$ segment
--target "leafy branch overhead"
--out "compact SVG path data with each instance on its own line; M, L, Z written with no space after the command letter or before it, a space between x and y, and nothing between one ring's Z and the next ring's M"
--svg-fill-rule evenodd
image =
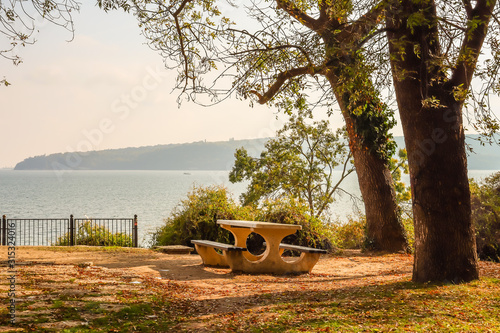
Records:
M338 29L355 15L353 6L344 1L332 3L327 1L318 3L305 1L294 3L287 1L246 2L240 5L218 1L185 0L181 1L145 1L141 0L121 1L97 1L105 11L120 8L135 14L146 38L152 48L158 50L167 61L167 67L178 70L178 87L194 99L195 95L205 93L215 98L221 93L237 92L241 97L247 97L251 94L261 95L259 102L264 103L275 96L276 92L286 92L294 85L290 80L300 82L303 75L313 76L326 72L331 65L325 57L323 36L337 35L346 32ZM350 27L349 35L352 43L359 42L359 36L364 35L366 30L372 30L383 10L383 6L362 5L369 9L366 15L361 15ZM218 71L212 75L206 76L211 80L205 84L202 77L214 69ZM280 87L275 93L270 93L277 82ZM217 79L219 84L212 85ZM345 37L339 36L345 43ZM231 88L225 88L228 82ZM317 14L319 18L312 18Z
M73 13L79 10L80 4L73 0L62 1L52 0L32 0L28 1L18 0L11 0L9 1L0 1L0 35L9 42L6 46L0 46L0 56L11 61L16 65L21 63L22 59L19 55L19 49L27 45L34 44L40 27L47 23L55 25L67 30L73 34L74 30L73 19ZM0 84L8 86L8 82L3 79Z
M348 64L361 52L365 68L378 90L392 87L384 21L387 1L344 1L276 0L235 2L231 1L201 0L99 0L98 4L105 10L121 8L136 15L150 46L162 55L168 68L178 70L177 85L185 98L205 105L217 103L233 93L242 98L249 98L259 103L272 103L285 111L290 111L290 100L315 96L307 99L313 106L322 105L333 111L332 92L325 76L332 72L339 76L339 87L350 77L359 74L357 66L350 66L348 73L338 73L339 65ZM498 92L499 43L495 35L499 27L498 10L494 11L489 53L483 56L484 65L475 65L474 42L482 32L480 24L486 14L472 7L470 1L439 1L436 17L443 49L429 59L428 66L433 69L442 64L444 71L438 70L435 74L435 82L442 82L444 74L454 70L454 78L466 75L471 79L470 70L475 69L481 82L476 93L467 87L459 96L468 100L478 121L472 123L477 129L490 134L498 126L498 119L489 112L489 92ZM409 27L416 27L426 19L422 12L416 11L407 20ZM397 76L414 75L400 68ZM465 32L468 38L463 44L458 37ZM417 54L425 51L414 48Z

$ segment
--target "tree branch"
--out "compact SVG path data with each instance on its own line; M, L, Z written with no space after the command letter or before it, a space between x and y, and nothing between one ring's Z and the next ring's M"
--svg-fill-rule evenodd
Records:
M274 84L262 95L254 90L247 91L257 96L259 100L258 101L259 104L265 104L275 96L279 90L285 83L288 80L295 77L308 74L311 75L315 75L319 73L323 70L323 67L316 67L308 66L306 67L302 67L289 70L282 72L278 75L276 80Z
M470 20L472 17L473 8L470 1L470 0L462 0L465 9L467 14L467 16Z
M185 91L188 84L188 80L190 79L189 70L189 62L185 49L184 40L181 29L178 16L182 13L182 11L188 3L192 1L193 0L184 0L179 7L172 15L174 17L176 29L179 37L180 47L180 49L182 56L184 64L184 68L185 82L184 86L183 91Z
M380 16L384 13L385 9L384 5L384 1L381 1L378 5L374 6L371 10L352 23L350 29L352 33L358 36L367 36L380 22Z
M292 17L308 28L315 31L319 29L320 25L319 21L311 17L298 8L288 0L276 0L277 6L278 9L282 9L286 12Z
M246 53L257 52L265 52L283 49L290 48L294 48L298 49L307 60L309 64L312 64L309 54L303 47L297 45L285 44L272 47L268 47L266 43L254 34L252 34L245 30L232 29L228 29L228 31L236 32L245 35L249 36L251 39L255 39L265 47L265 49L253 49L237 52L231 53L232 56Z
M462 84L464 89L469 88L482 46L486 37L488 26L497 0L478 0L474 8L471 13L471 20L479 20L480 24L469 24L465 33L457 63L452 75L450 83L454 86L461 86Z
M344 162L342 174L340 179L326 195L329 200L333 195L340 187L340 185L345 178L355 171L354 167L348 170L347 171L347 166L352 156L351 152L350 151ZM328 205L327 201L326 199L324 203L317 213L317 216L320 216L322 212L326 209ZM346 192L345 190L342 191Z

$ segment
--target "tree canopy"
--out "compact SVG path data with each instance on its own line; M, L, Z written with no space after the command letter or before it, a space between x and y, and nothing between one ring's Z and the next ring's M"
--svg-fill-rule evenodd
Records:
M434 91L432 87L444 86L452 91L453 96L464 108L464 126L483 134L490 141L497 141L495 135L500 129L498 114L493 108L494 95L500 95L499 71L500 67L500 7L496 1L485 0L473 1L451 0L453 1L424 1L425 5L411 8L411 12L403 14L402 7L411 7L411 1L407 1L403 6L395 6L389 0L387 9L391 16L386 29L390 32L394 29L393 18L399 15L407 16L406 23L410 31L415 32L428 25L430 34L425 42L430 44L427 50L425 45L415 45L414 54L421 57L426 66L427 76L420 78L427 85L422 94L422 103L424 107L438 108L446 106ZM406 53L404 40L391 39L392 50L391 55L394 59ZM393 62L396 80L417 74Z

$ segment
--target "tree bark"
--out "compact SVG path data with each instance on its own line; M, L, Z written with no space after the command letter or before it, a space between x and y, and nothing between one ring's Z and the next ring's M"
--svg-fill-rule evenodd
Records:
M413 213L415 228L415 254L413 276L414 282L442 281L457 282L470 281L478 278L478 272L474 230L471 218L470 193L468 183L465 140L460 109L457 105L440 110L421 109L419 88L409 82L396 82L396 91L408 156L413 203Z
M406 232L401 221L400 210L397 201L392 176L387 162L378 156L364 143L356 128L355 122L343 100L342 93L339 91L336 77L331 73L326 75L334 91L336 91L336 98L342 111L344 117L349 138L349 143L355 166L361 193L363 198L365 209L367 229L367 241L370 248L377 251L398 252L409 252L409 248Z
M393 180L387 162L382 160L369 151L367 147L361 143L350 123L354 122L349 115L344 113L344 118L351 130L348 130L350 142L350 148L352 152L360 189L363 198L365 209L367 229L367 244L369 248L380 251L395 252L409 252L409 246L407 240L406 233L401 221L400 212L395 193Z
M403 18L419 10L410 2L398 2L387 11L387 26L396 96L407 149L412 194L415 231L415 254L413 276L415 282L438 282L446 281L456 283L470 281L478 278L478 271L474 229L471 217L471 208L465 147L465 138L462 120L462 104L453 97L453 84L444 78L444 74L434 56L440 54L436 26L432 20L435 10L430 2L423 4L422 12L426 13L431 19L424 25L411 28Z

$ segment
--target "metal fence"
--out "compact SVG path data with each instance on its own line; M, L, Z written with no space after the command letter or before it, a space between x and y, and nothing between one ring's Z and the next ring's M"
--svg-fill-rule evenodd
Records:
M74 218L72 214L69 218L21 219L8 219L4 214L0 226L0 239L1 245L32 246L51 246L55 245L64 246L84 245L97 246L113 246L134 247L138 246L138 223L137 215L132 218Z

